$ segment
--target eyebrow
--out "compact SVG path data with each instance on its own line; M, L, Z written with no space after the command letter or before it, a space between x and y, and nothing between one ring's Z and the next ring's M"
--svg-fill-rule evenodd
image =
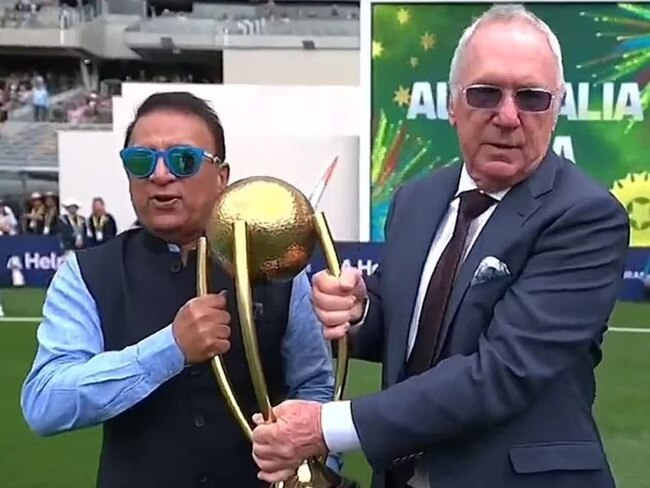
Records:
M475 79L464 86L479 85L489 85L516 89L529 88L542 88L552 90L552 84L536 81L530 78L525 79L519 82L515 86L511 83L505 83L498 81L494 78L489 76L484 76Z

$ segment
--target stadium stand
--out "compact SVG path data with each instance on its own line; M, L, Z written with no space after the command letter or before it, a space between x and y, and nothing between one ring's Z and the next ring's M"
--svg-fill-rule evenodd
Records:
M70 28L84 21L93 19L101 10L102 2L89 5L82 5L80 9L73 8L68 5L60 5L59 2L47 1L40 2L28 0L9 1L3 0L0 4L0 28L60 28L65 29Z
M0 139L0 167L6 170L13 168L25 168L34 167L55 169L59 166L57 158L58 152L57 131L74 128L76 130L110 130L110 125L101 123L90 123L75 125L67 123L59 123L49 122L45 123L29 122L24 123L14 122L9 131L5 131Z
M342 36L359 37L358 8L350 7L298 5L278 6L272 5L235 7L230 5L196 4L193 13L166 13L157 17L143 19L127 29L131 31L152 32L173 34L189 33L222 35L229 34L252 35L281 35Z
M224 83L224 52L232 49L249 56L251 48L287 53L318 49L333 50L357 50L359 41L359 2L342 1L332 2L304 0L287 2L269 1L112 0L0 0L0 177L2 181L0 197L21 201L31 191L56 191L57 167L57 131L66 128L110 129L112 121L112 96L121 92L120 84L124 81L211 83ZM39 96L45 96L45 110L34 102ZM248 66L244 61L242 73L249 73ZM33 89L44 86L45 93ZM278 71L290 70L289 64Z
M284 1L241 1L197 2L174 0L147 1L143 0L64 0L0 0L0 108L2 119L30 121L30 93L36 79L43 78L52 103L47 120L59 122L110 122L106 109L110 110L110 102L98 99L102 80L220 82L222 77L215 71L198 70L201 58L207 59L203 65L218 66L222 48L253 47L291 47L306 49L320 47L357 49L358 45L359 25L359 2ZM78 66L72 73L69 68L52 70L37 66L32 69L13 69L16 63L7 63L3 54L6 47L14 57L17 49L25 53L21 67L27 67L34 61L40 62L37 51L26 48L40 43L42 53L69 61L77 57ZM169 64L168 53L179 54L189 61L190 66L179 66L176 72L162 65ZM75 35L52 37L58 29ZM117 60L123 63L115 69Z

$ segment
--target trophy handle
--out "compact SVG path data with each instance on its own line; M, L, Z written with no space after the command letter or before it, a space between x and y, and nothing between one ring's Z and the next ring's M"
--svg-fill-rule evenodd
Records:
M218 355L211 359L211 365L217 380L218 385L232 413L235 417L248 439L252 442L252 429L241 409L238 404L232 387L228 379L222 357ZM197 244L197 280L196 287L198 296L203 296L208 294L208 275L209 263L206 237L199 237Z
M327 264L327 268L330 274L338 278L341 274L341 270L332 235L323 212L316 212L314 215L314 224L319 237L324 256ZM345 335L337 343L337 363L335 377L334 401L342 400L343 392L345 388L348 370L348 339Z
M235 280L239 314L246 357L250 370L250 374L258 404L266 420L272 422L276 420L272 410L266 382L264 375L260 357L256 331L254 324L252 296L248 260L248 245L247 224L244 220L234 221L234 250Z

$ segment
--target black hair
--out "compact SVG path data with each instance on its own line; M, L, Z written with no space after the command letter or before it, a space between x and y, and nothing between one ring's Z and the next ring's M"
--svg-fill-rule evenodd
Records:
M160 92L152 94L139 106L136 112L134 120L130 123L126 131L123 148L125 148L129 145L133 130L138 120L142 117L148 114L159 110L163 111L165 110L187 114L196 116L205 122L214 139L216 150L216 154L222 161L226 161L226 151L223 127L217 114L211 106L204 100L188 92Z

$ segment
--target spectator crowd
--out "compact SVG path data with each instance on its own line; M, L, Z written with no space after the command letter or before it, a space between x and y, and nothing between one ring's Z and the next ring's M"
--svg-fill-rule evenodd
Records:
M9 236L21 234L34 235L54 235L60 238L61 246L64 251L71 251L99 245L113 238L117 232L116 222L113 216L106 211L105 203L101 197L95 197L92 202L91 216L83 217L79 212L81 205L76 199L65 199L60 206L58 196L52 193L32 193L27 203L25 212L17 217L11 207L0 199L0 236Z
M112 119L112 97L102 95L95 91L83 91L60 101L52 102L52 95L72 89L76 86L73 79L62 75L57 78L50 76L50 83L40 74L29 75L25 73L11 73L0 80L0 123L10 119L10 111L30 105L33 115L33 121L39 122L80 123L110 123Z

